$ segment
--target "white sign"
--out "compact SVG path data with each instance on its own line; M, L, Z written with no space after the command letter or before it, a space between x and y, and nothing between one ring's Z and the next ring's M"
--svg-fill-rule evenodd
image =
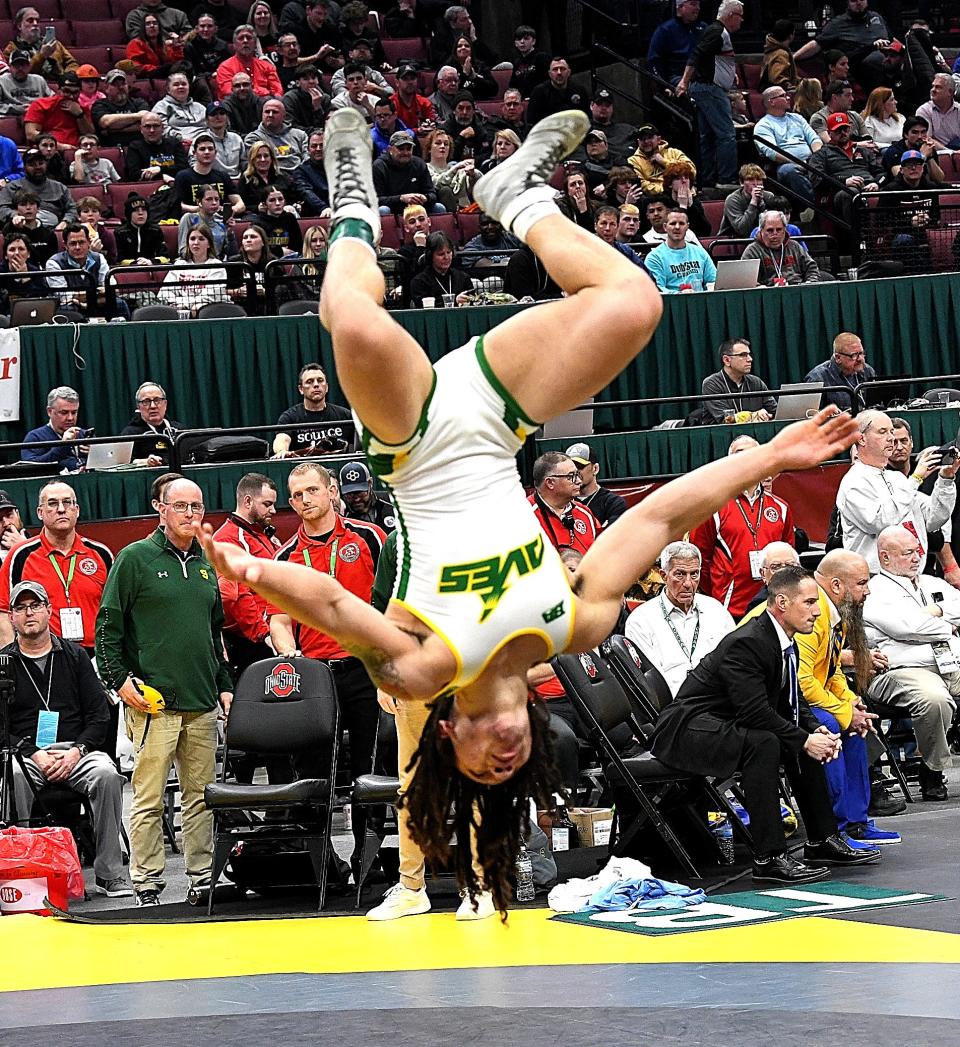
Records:
M0 422L18 421L20 417L20 363L21 353L20 332L18 328L8 329L0 329Z

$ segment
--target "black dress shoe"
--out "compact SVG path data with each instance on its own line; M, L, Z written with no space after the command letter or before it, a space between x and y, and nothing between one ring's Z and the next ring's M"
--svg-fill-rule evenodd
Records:
M933 770L921 762L919 769L919 781L922 799L926 801L939 802L948 800L948 793L944 776L941 772Z
M869 817L890 817L904 812L906 808L906 801L899 795L894 796L881 785L873 785L871 789L871 797L868 811Z
M804 858L809 861L831 865L853 866L863 864L872 864L880 861L881 853L878 848L854 848L839 834L834 834L822 842L806 844L804 850Z
M829 870L823 866L811 865L785 854L753 863L753 877L754 881L792 884L816 882L829 878Z

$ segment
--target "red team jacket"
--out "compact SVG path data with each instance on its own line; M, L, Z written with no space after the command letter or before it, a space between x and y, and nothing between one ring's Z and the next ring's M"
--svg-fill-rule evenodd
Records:
M240 633L248 640L254 643L263 641L269 632L266 610L266 601L247 586L218 576L218 582L225 617L224 630ZM241 547L255 557L273 559L281 543L275 538L268 536L264 531L231 513L214 535L215 540Z
M570 546L582 555L594 543L601 529L601 525L591 510L585 505L575 500L571 505L569 516L560 517L535 494L527 496L542 529L553 545L559 549Z

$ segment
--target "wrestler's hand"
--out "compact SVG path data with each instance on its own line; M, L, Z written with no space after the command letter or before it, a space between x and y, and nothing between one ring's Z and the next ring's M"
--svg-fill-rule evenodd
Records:
M260 560L236 546L215 541L213 537L213 529L209 524L202 527L196 521L194 525L196 535L202 546L206 557L217 572L228 579L253 585L258 581L262 572Z
M817 413L813 418L795 423L782 430L770 441L769 448L776 453L776 471L803 470L843 454L857 440L858 428L851 414L838 412L836 406L828 406Z

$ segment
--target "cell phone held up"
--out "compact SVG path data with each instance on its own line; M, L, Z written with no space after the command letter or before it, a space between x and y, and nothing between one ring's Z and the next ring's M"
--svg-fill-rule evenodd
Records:
M44 46L52 44L56 42L56 27L51 25L45 28L43 39L43 44Z

